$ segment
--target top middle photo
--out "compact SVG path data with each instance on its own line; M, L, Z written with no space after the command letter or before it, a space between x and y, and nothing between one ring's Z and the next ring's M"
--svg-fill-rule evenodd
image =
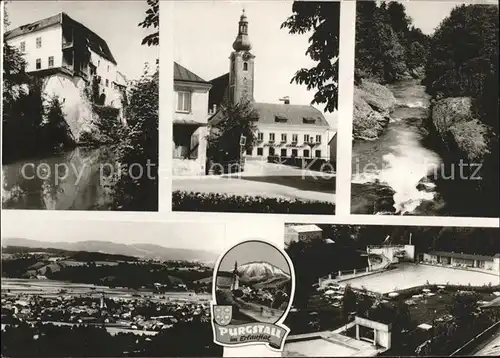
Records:
M335 214L339 34L340 2L213 2L175 2L174 39L174 107L172 125L173 149L172 210L177 211L304 214Z

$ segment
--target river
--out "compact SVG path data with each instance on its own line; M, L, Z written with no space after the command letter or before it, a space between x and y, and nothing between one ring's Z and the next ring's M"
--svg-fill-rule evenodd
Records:
M2 209L38 209L61 210L100 210L107 209L112 201L110 186L111 182L110 173L118 168L113 148L107 147L92 148L78 147L71 150L31 160L24 160L2 165Z
M442 163L442 159L428 139L428 134L424 122L428 116L428 110L430 98L425 92L424 87L414 80L406 80L387 86L393 93L397 101L395 108L390 116L391 120L383 133L375 141L354 141L353 145L352 178L352 196L351 209L353 213L371 214L386 213L433 215L438 209L444 205L430 174L437 173Z

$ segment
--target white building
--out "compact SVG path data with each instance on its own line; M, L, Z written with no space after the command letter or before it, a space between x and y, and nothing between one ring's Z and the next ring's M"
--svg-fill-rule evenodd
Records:
M285 228L285 247L288 247L291 243L295 243L300 241L305 242L309 242L313 240L323 240L323 230L319 226L312 224L305 224L303 225L287 225Z
M45 77L62 74L74 80L82 79L88 84L92 83L93 75L99 82L99 104L121 108L121 93L117 85L125 85L117 73L117 63L104 39L82 24L72 19L66 13L62 12L58 14L29 24L23 25L5 33L5 41L10 45L17 47L23 55L26 62L25 72ZM64 98L64 91L60 91L59 95Z
M456 267L473 268L492 272L500 274L500 254L492 255L491 256L460 253L439 251L433 251L419 255L419 260L425 263L438 264L448 266Z

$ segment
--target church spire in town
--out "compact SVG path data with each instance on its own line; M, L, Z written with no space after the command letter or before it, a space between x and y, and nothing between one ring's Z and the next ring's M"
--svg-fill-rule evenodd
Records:
M248 36L248 23L247 18L245 14L245 10L243 8L242 14L240 17L239 25L238 30L238 34L233 44L233 49L236 51L250 51L252 47Z

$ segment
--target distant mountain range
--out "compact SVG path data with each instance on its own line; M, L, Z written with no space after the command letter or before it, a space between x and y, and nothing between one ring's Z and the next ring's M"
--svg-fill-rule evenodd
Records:
M283 284L290 281L290 275L284 272L282 269L267 262L251 262L238 266L237 270L240 280L240 282L247 285L251 285L256 288L273 287L281 286Z
M7 238L2 240L2 247L12 246L16 246L32 248L50 248L71 251L78 251L97 252L110 254L131 256L148 259L171 260L200 261L210 263L216 261L219 254L207 251L187 249L171 248L153 244L123 244L106 241L101 241L91 240L72 243L68 242L48 242L19 238Z

